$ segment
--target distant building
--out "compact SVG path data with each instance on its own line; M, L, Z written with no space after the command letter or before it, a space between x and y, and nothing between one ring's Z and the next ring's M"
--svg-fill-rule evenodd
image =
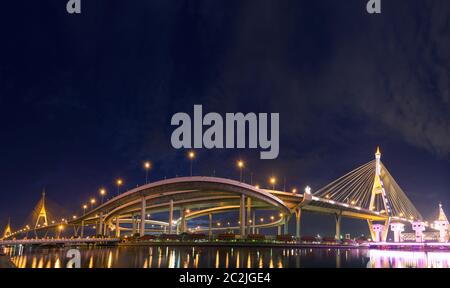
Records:
M434 230L439 230L437 231L427 231L423 232L423 242L449 242L449 222L447 217L442 207L441 202L439 205L439 211L437 219L428 227ZM401 233L401 242L416 242L416 233Z

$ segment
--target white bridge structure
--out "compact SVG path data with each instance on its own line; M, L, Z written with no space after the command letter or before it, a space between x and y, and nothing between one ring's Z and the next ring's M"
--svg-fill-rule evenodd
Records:
M400 242L402 233L409 224L414 229L417 242L423 242L423 231L427 228L439 231L439 241L444 242L448 241L448 221L441 204L439 218L431 224L427 223L382 163L380 149L376 150L375 159L357 168L313 193L308 186L303 193L264 189L235 180L213 177L196 176L167 179L139 186L109 200L75 219L55 222L48 221L44 204L39 211L39 219L45 223L26 226L17 231L5 233L4 240L20 237L32 230L57 229L63 225L73 227L75 236L83 238L85 226L95 226L98 234L118 240L124 233L143 235L157 233L172 234L195 231L207 231L210 237L214 231L239 230L240 237L244 239L250 234L256 234L263 228L278 227L278 234L288 234L288 223L293 218L295 222L295 236L300 239L302 212L309 212L333 215L335 220L336 228L335 238L339 239L341 232L341 217L355 218L367 221L373 242L386 242L389 227L394 233L394 242ZM238 226L214 225L212 219L218 214L232 212L239 212ZM190 221L203 216L208 216L209 222L208 227L189 228ZM257 214L264 211L271 211L277 216L265 221L258 221ZM148 215L153 215L158 213L168 215L166 220L149 219ZM174 217L175 210L180 217Z

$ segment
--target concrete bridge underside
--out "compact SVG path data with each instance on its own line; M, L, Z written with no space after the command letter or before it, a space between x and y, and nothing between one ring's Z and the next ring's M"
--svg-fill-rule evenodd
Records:
M262 228L278 227L278 234L288 233L287 223L293 215L296 221L296 228L295 235L300 238L300 231L301 211L334 215L336 219L336 235L339 235L341 217L347 217L373 221L384 221L387 217L356 207L340 206L307 194L296 194L280 191L262 189L234 180L212 177L202 177L196 176L170 179L159 181L135 188L112 199L68 224L81 226L81 234L83 234L83 227L87 225L95 225L99 234L108 234L114 232L116 236L120 236L121 231L129 231L143 235L150 232L162 232L171 233L187 231L187 221L206 216L209 216L209 227L200 227L199 231L212 231L239 230L242 237L250 233L254 233ZM211 225L213 215L229 212L239 212L239 227L225 225L218 227ZM256 224L254 217L256 211L273 211L277 213L277 217L265 223ZM154 215L159 213L168 213L167 219L163 221L158 221L147 219L146 214ZM178 211L180 216L175 220L174 211ZM156 227L147 227L151 224ZM280 228L285 227L282 233Z

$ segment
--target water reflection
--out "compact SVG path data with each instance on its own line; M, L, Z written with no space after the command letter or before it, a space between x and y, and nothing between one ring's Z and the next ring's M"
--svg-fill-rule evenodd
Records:
M81 256L81 266L88 268L120 268L125 267L160 268L202 268L206 267L229 268L267 268L312 267L331 267L342 268L353 267L386 268L392 267L397 268L409 267L420 268L450 268L450 252L415 252L357 249L336 249L304 248L300 249L266 248L239 248L217 247L182 247L154 246L152 247L114 247L80 248ZM54 248L50 249L23 247L13 247L5 250L17 267L24 268L56 268L65 267L67 263L66 253L69 248Z
M375 250L371 250L369 253L370 257L370 261L366 264L368 268L450 268L450 252L434 252L412 251L397 251Z

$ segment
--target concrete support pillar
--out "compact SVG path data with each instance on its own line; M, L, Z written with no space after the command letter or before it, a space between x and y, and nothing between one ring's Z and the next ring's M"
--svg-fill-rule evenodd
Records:
M97 228L98 228L97 230L97 234L99 234L103 235L103 216L101 213L100 215Z
M109 226L105 224L104 227L104 235L107 237L111 236L110 235L110 228Z
M171 199L169 203L169 234L172 234L173 220L173 200Z
M187 231L186 222L186 209L183 207L181 210L181 232L183 233Z
M372 227L372 233L374 237L372 240L375 242L382 242L383 240L383 232L385 228L385 226L381 224L373 224Z
M301 212L302 212L300 208L298 208L298 210L297 208L295 212L296 220L296 236L299 240L301 236Z
M247 197L247 213L246 211L248 227L247 228L247 234L251 234L252 233L251 212L252 199L249 197Z
M287 235L289 234L289 217L287 216L285 216L284 224L283 228L284 226L284 233L282 234Z
M252 216L252 234L255 234L256 218L256 211L253 211Z
M132 217L132 234L133 236L136 232L137 234L136 229L136 224L137 224L135 220L135 215L133 212Z
M210 240L212 240L212 214L210 214L212 213L208 214L209 219L208 234Z
M420 243L424 241L423 236L423 232L425 229L425 227L424 222L420 221L416 221L412 223L412 228L415 232L416 236L416 242Z
M145 197L142 197L141 202L141 214L140 229L139 233L141 237L145 235L145 229L146 211L146 201Z
M401 232L405 231L404 230L404 224L402 223L391 223L390 226L392 232L393 230L394 234L394 242L401 242Z
M336 227L335 238L336 240L340 240L341 230L341 214L335 214L335 219Z
M241 238L244 238L246 234L245 227L246 227L245 206L245 195L243 194L241 195L240 206L240 234Z
M83 238L84 238L84 228L85 224L83 219L81 223L81 228L80 237Z
M116 219L115 227L116 225L115 236L116 238L120 238L120 221L118 217Z
M280 225L278 226L277 227L277 235L281 235L281 225Z

